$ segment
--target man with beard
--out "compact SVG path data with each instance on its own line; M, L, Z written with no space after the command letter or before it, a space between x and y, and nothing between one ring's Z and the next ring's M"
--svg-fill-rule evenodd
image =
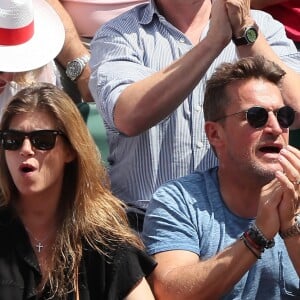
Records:
M300 173L300 151L288 144L289 127L294 123L295 111L284 103L280 87L285 72L276 64L260 56L245 58L235 63L225 63L220 66L208 81L204 98L205 131L212 148L219 160L219 166L203 172L196 172L165 184L156 191L150 203L146 214L143 233L148 253L154 256L158 264L152 276L153 289L158 299L275 299L300 298L299 280L300 270L300 218L298 214Z

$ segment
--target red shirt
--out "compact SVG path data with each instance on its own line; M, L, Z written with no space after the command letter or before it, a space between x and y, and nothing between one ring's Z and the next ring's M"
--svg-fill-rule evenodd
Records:
M276 19L280 21L285 26L287 34L288 37L297 42L300 42L300 1L298 0L294 1L292 0L279 4L278 4L264 8L265 11L269 13Z

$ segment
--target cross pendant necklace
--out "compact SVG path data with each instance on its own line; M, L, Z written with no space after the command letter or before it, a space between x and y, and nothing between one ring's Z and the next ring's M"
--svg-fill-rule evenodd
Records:
M41 250L45 247L44 246L41 242L40 240L38 243L38 244L35 245L35 248L37 248L37 250L40 254Z
M46 244L43 243L45 242L49 239L50 235L50 233L43 239L41 240L37 239L27 227L25 227L25 228L29 235L36 243L35 242L34 246L37 250L38 253L42 253L41 252L46 245Z

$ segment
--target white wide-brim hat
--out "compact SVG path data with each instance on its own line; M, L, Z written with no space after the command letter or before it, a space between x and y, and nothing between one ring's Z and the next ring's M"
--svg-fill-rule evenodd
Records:
M65 38L65 30L60 18L51 6L44 0L0 0L0 71L5 72L20 72L34 70L47 64L55 58L59 53L63 46ZM25 42L21 42L23 34L25 37ZM33 24L33 35L30 34ZM16 42L12 38L16 34Z

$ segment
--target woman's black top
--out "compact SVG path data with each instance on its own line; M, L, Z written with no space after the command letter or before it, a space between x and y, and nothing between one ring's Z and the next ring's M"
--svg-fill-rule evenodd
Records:
M79 270L79 280L80 300L113 300L124 299L132 289L142 278L147 276L152 272L156 265L154 261L142 251L126 244L117 247L113 252L110 259L103 255L88 247L84 247L83 254ZM33 250L28 236L22 224L19 219L13 217L13 215L8 209L2 208L0 211L0 300L38 299L35 289L38 285L41 279L41 274L37 259ZM69 293L68 299L75 299L73 293ZM40 299L46 299L46 297L41 297Z

